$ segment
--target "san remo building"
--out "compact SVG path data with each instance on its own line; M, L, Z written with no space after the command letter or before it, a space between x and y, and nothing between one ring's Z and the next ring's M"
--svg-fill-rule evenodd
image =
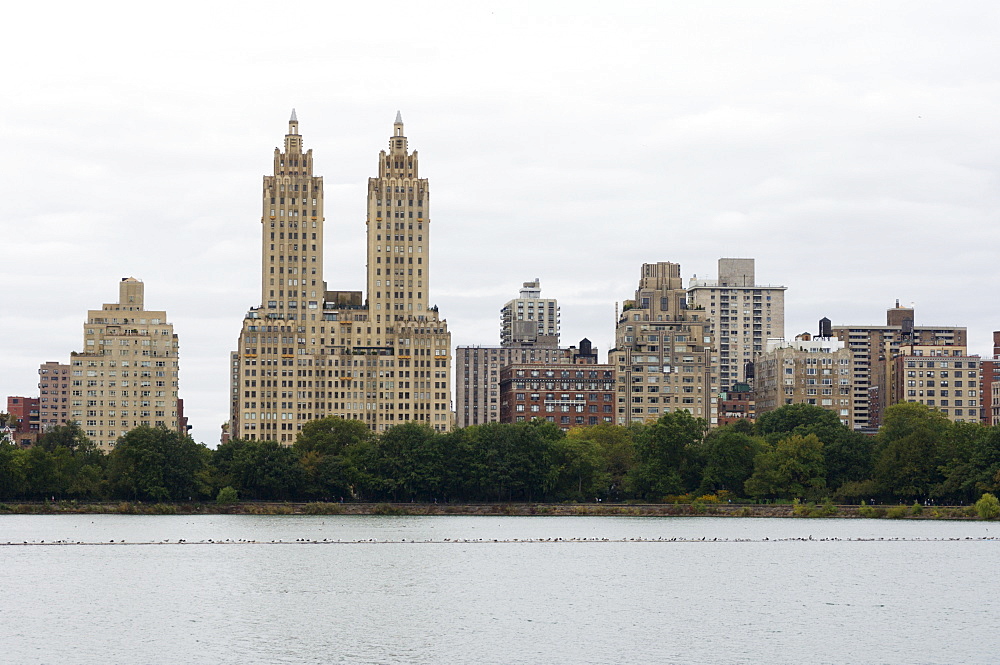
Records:
M231 364L231 407L229 433L234 438L274 440L290 445L306 422L331 415L362 421L378 433L394 425L414 421L445 432L453 425L450 404L451 340L446 321L439 318L437 306L429 306L430 260L430 199L428 179L419 177L418 153L409 149L401 116L397 113L388 149L379 152L377 175L368 180L367 231L367 292L328 290L323 274L324 198L322 177L314 175L313 151L305 150L293 110L282 149L274 149L273 174L263 176L261 232L261 304L248 310Z

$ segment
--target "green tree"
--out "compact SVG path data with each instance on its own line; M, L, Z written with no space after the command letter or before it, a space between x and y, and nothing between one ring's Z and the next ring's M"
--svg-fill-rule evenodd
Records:
M107 496L107 486L105 462L106 455L100 454L96 457L96 461L88 456L82 459L78 456L73 456L68 459L58 449L55 454L57 458L57 464L64 464L69 482L64 492L71 498L96 500Z
M0 500L8 500L24 496L25 486L25 474L22 459L24 452L11 443L0 442Z
M227 486L220 489L216 497L216 502L219 504L232 504L238 502L238 493L232 486Z
M785 499L800 498L818 499L822 497L826 487L822 443L815 434L802 435L794 434L780 440L772 447L760 453L755 460L754 473L745 483L745 489L748 494L756 498L781 498Z
M695 488L696 484L686 486L684 478L694 455L694 449L702 440L705 434L706 426L703 420L694 418L687 410L664 414L654 423L638 431L636 437L636 461L631 480L636 495L644 499L658 501L671 494L682 494Z
M35 495L77 498L82 499L97 499L103 497L106 491L104 479L107 457L84 433L77 423L73 422L66 425L53 427L41 435L33 449L44 452L48 459L42 461L40 452L35 464L41 464L46 470L40 475L47 487L36 487Z
M445 452L441 444L440 436L428 426L414 422L389 427L379 438L377 445L376 464L377 474L383 483L382 489L394 500L406 499L427 501L443 497L445 481L443 473Z
M995 495L988 493L984 493L981 497L975 504L975 509L978 515L982 519L995 519L1000 516L1000 502Z
M931 489L931 495L936 498L955 503L973 503L983 492L1000 493L1000 426L987 427L977 423L952 423L947 439L938 448L941 460L939 470L943 479Z
M566 435L567 440L590 443L598 457L601 467L594 475L593 497L615 501L625 498L630 475L633 471L636 461L635 434L643 429L643 425L623 426L606 423L601 423L596 425L571 429ZM589 493L585 493L585 498L590 498Z
M571 430L566 437L554 442L553 457L558 473L554 494L556 499L580 501L590 500L605 493L608 484L606 468L599 444L585 439L575 430Z
M234 478L234 459L238 451L248 444L249 440L237 438L232 438L218 446L211 453L212 490L220 489L227 486L232 486L237 482Z
M929 495L932 487L944 478L938 469L941 462L941 448L949 437L951 423L942 413L917 403L898 403L887 408L877 437L878 445L874 470L874 477L885 494L907 500L919 499Z
M305 493L312 497L331 499L338 497L356 498L361 487L371 485L370 478L360 467L372 455L375 439L365 422L332 417L312 421L304 425L293 447L298 455L305 474Z
M470 487L472 498L480 500L508 501L523 500L529 501L544 499L555 485L558 472L553 463L554 442L562 438L563 432L554 424L539 420L513 424L492 423L466 428L471 446L470 455Z
M298 435L293 447L300 453L315 451L324 456L335 455L344 455L349 449L369 443L373 440L373 435L370 429L362 420L350 420L332 416L307 422Z
M52 454L38 446L33 446L24 451L22 458L25 480L25 496L35 500L62 497L69 481L61 475Z
M231 458L225 466L226 476L241 497L257 500L289 500L301 497L305 481L305 473L298 456L294 450L275 441L242 440L232 448Z
M189 437L163 427L154 428L143 426L131 431L121 437L108 457L108 474L113 494L121 498L162 501L191 499L210 496L209 471L210 452L203 445L196 443Z
M849 430L840 420L836 413L815 405L805 404L782 405L777 409L763 413L758 418L755 426L756 432L772 443L791 434L805 435L814 434L825 445Z
M100 452L75 421L70 423L53 427L44 432L38 439L36 446L53 453L57 448L64 448L75 454L79 452Z
M873 452L875 444L874 438L844 427L825 438L819 437L822 442L826 471L827 484L832 490L839 488L846 483L861 483L871 478L873 465Z
M710 432L703 445L705 464L698 494L714 493L724 489L738 496L745 496L744 484L754 471L754 459L767 446L762 440L732 427L724 426Z
M826 478L825 485L834 490L849 481L853 487L870 478L872 470L872 458L873 440L852 430L842 423L838 415L833 411L809 404L791 404L760 415L756 424L756 431L772 444L792 434L802 436L815 435L822 445Z
M481 468L475 457L475 444L473 438L474 428L463 428L439 435L440 444L445 452L442 461L442 497L448 501L477 500L480 496L477 485Z

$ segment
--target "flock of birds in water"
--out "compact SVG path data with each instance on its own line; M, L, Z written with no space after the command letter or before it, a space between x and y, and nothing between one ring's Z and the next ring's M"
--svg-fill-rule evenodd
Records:
M368 544L431 544L572 543L690 543L717 542L740 543L794 542L916 542L991 541L997 539L991 536L965 537L833 537L815 538L811 535L807 537L761 538L707 538L665 537L649 538L638 537L624 538L573 537L569 538L512 538L508 539L472 538L455 538L412 540L368 539L346 540L325 538L321 540L304 538L289 540L210 539L191 541L185 539L153 541L130 541L112 539L106 542L92 542L65 540L44 541L1 542L0 546L121 545L281 545Z

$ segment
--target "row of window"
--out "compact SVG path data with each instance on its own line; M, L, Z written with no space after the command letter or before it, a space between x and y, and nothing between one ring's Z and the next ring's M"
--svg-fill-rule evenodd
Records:
M585 412L585 406L581 405L574 406L564 405L558 406L554 405L545 405L544 411L548 413L559 412L567 413L568 412L575 412L580 413ZM531 404L527 410L536 413L541 412L541 407L537 404ZM515 407L515 412L526 412L526 405L518 403ZM598 405L592 404L586 407L589 412L594 413L598 412ZM608 413L612 413L613 409L612 404L603 405L603 412Z

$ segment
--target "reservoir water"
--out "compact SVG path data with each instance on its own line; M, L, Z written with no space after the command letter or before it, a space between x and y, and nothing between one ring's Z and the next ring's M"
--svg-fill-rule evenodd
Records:
M49 516L0 516L0 663L719 663L763 664L804 663L994 663L1000 660L1000 585L997 575L1000 524L981 522L716 518L53 515ZM25 542L87 542L83 545L2 545Z

